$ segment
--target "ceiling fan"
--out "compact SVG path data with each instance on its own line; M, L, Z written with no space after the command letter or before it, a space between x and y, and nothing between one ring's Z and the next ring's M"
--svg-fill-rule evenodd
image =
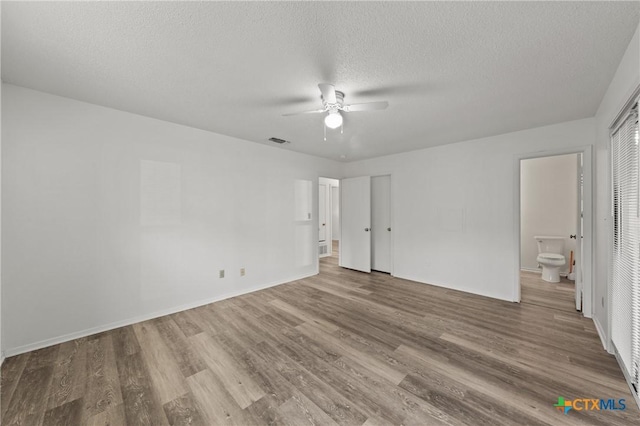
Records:
M344 93L340 91L336 91L334 85L321 82L318 86L320 90L323 107L322 109L306 111L295 113L283 114L283 116L290 116L302 114L317 113L326 113L324 121L325 126L334 129L340 127L343 123L342 113L379 110L386 109L389 105L387 101L372 102L347 105L344 104Z

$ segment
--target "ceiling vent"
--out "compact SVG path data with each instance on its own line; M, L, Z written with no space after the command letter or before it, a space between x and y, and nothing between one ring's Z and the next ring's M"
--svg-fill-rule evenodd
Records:
M290 143L289 141L282 139L274 137L269 138L269 140L275 143L282 144L286 143Z

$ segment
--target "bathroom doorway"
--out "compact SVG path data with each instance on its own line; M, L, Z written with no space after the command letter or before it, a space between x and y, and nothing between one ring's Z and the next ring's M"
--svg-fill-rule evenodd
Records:
M521 303L532 304L567 312L583 311L584 298L584 229L584 156L582 152L575 152L519 159L519 260L520 268L518 272L520 296Z

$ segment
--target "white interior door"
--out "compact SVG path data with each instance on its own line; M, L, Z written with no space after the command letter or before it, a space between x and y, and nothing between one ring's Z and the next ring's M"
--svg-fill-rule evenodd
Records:
M577 226L576 239L575 262L575 300L576 310L581 311L582 309L583 290L582 257L583 233L583 164L582 154L577 154L577 161Z
M327 214L326 202L327 202L327 184L319 184L319 241L322 242L326 241L327 228L326 224Z
M371 272L371 180L369 176L341 180L340 187L340 198L341 240L339 254L339 266L366 272Z
M331 189L332 209L331 207L332 214L331 218L332 240L340 240L340 232L339 209L339 186L332 186Z
M390 210L390 176L376 176L371 178L371 214L372 262L371 269L387 273L391 272L391 233Z

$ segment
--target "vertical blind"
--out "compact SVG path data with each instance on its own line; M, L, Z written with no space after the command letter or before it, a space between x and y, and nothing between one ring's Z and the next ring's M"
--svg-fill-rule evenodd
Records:
M640 180L640 174L638 114L638 104L636 103L611 136L612 167L612 194L613 240L611 275L612 339L628 375L637 389L640 363Z

